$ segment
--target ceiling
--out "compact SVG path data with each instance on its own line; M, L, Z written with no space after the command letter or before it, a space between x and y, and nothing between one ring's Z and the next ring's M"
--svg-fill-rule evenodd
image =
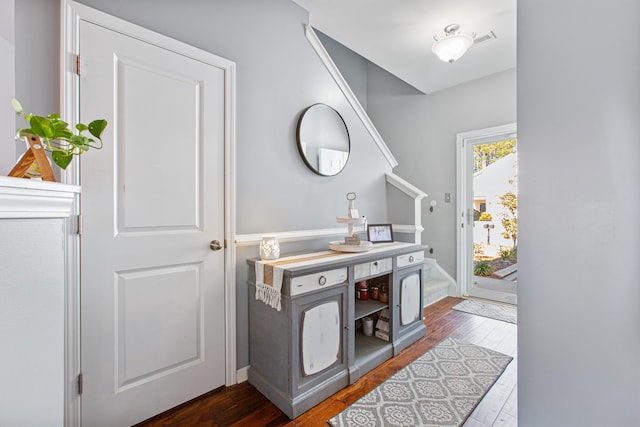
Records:
M310 25L423 92L430 93L508 69L516 67L516 0L292 0L310 12ZM444 36L444 27L453 23L459 24L461 32L483 34L493 30L497 38L472 46L462 58L451 64L440 61L431 51L434 35Z

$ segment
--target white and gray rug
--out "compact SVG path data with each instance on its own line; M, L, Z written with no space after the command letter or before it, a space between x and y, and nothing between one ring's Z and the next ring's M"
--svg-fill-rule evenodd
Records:
M511 357L498 352L451 338L447 338L398 372L343 411L328 421L333 427L349 427L416 426L426 427L461 426L511 361Z
M455 310L465 312L502 321L517 324L517 310L515 306L496 304L469 299L466 299L452 308Z

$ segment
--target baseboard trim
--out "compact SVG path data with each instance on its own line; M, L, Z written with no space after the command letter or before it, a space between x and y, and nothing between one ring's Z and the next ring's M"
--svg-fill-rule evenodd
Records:
M238 384L244 382L248 381L248 371L250 367L250 365L248 365L244 367L237 370L236 375L236 380Z

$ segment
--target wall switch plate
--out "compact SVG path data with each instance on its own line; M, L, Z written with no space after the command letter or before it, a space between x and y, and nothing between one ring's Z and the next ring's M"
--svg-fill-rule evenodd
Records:
M445 193L444 195L444 199L445 203L451 203L451 193Z

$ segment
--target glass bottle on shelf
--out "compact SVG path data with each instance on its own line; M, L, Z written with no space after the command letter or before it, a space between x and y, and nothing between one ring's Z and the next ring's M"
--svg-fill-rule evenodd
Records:
M388 286L387 284L382 284L379 290L379 294L378 299L381 302L386 303L389 301Z

